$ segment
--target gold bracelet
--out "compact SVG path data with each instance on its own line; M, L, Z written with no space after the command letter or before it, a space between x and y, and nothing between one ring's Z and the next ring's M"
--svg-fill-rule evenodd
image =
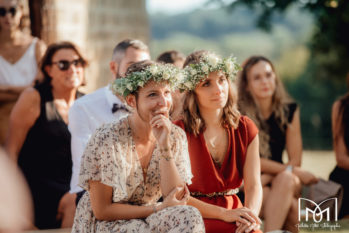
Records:
M163 149L160 148L160 153L169 152L170 151L168 147L166 147Z
M173 159L173 157L169 155L165 155L161 154L161 157L165 159L167 161L171 161L169 160Z

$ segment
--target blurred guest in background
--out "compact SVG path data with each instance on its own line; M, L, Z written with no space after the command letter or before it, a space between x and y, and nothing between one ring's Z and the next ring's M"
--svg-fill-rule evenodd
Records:
M42 60L41 69L44 75L44 81L34 87L30 87L23 91L11 113L9 131L6 148L11 158L19 164L28 182L34 200L35 224L39 229L66 227L72 226L75 209L75 195L68 193L72 169L72 164L70 144L71 138L68 128L68 112L74 101L82 94L77 91L84 79L84 68L87 63L75 45L69 42L58 42L49 46Z
M172 109L170 115L172 121L174 121L182 119L183 115L183 106L185 98L185 92L181 92L177 90L172 93L173 103ZM158 62L167 63L173 64L174 65L179 68L183 68L183 66L185 59L185 55L175 50L169 50L171 51L166 51L159 55L157 59Z
M302 156L302 143L299 108L295 102L291 100L284 88L280 79L276 74L274 67L270 60L262 56L252 56L243 63L243 68L238 79L239 108L242 113L247 115L255 122L259 129L261 165L263 192L263 196L262 215L265 219L264 230L269 231L281 229L286 229L294 232L298 231L296 225L298 222L298 204L297 199L300 194L302 184L309 184L317 182L317 178L312 174L303 170L300 168ZM288 155L288 161L285 165L282 160L282 154L285 147Z
M337 164L335 168L331 173L329 179L341 184L344 188L344 192L342 206L339 213L339 219L344 217L349 218L349 179L348 181L349 173L349 92L333 104L332 113L332 122L333 142L334 150L336 158ZM349 91L349 72L347 75L347 85Z
M42 76L38 70L38 64L46 48L45 44L37 38L34 38L27 33L22 31L24 14L23 10L23 6L19 0L0 0L0 144L4 143L6 133L8 125L8 120L11 110L22 91L27 87L31 85Z

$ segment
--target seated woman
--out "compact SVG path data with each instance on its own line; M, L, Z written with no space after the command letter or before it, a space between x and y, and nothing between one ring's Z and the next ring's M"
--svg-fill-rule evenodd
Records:
M299 107L290 98L283 87L281 81L275 73L274 65L267 58L260 56L253 56L246 60L243 65L243 70L240 74L238 80L239 108L241 112L253 119L259 129L261 165L262 176L263 196L262 215L265 219L264 230L269 231L281 229L286 229L293 232L297 232L298 214L298 205L297 198L299 197L301 189L301 184L309 184L317 182L317 178L312 174L301 169L302 143L300 125ZM288 164L283 164L282 159L282 155L285 145L288 156Z
M87 190L79 202L77 208L72 232L193 232L204 232L204 226L201 215L197 209L186 205L189 196L189 192L186 187L186 183L190 184L192 176L186 139L183 131L169 121L169 111L172 103L171 88L176 86L177 80L181 76L175 67L167 65L162 65L149 61L144 61L133 64L129 67L124 78L116 79L112 85L113 91L125 97L127 103L133 110L129 116L112 123L104 125L97 129L87 145L82 160L79 182L81 187ZM163 194L164 200L161 204L157 202Z
M331 173L329 179L341 184L343 186L344 190L342 206L339 213L339 218L349 218L349 184L348 180L349 174L349 92L333 104L332 113L332 121L333 143L337 164L337 165ZM349 90L349 72L347 75L347 85Z
M214 54L206 51L198 51L189 55L184 64L187 75L181 88L188 92L184 106L184 120L176 123L185 129L188 141L191 164L194 177L189 189L191 194L188 204L194 206L199 209L204 219L206 232L218 233L223 232L257 232L261 222L258 217L262 199L262 189L260 181L260 163L258 151L258 129L250 119L241 115L237 109L237 95L231 82L234 78L239 67L233 58L221 59ZM246 198L243 206L236 194L244 179Z
M23 28L26 16L24 14L23 5L21 0L0 0L0 145L4 144L6 134L8 127L9 116L13 107L21 92L29 86L34 84L34 80L42 79L42 75L38 71L38 64L47 46L40 40L23 31Z
M72 165L70 141L71 137L67 126L68 122L68 112L74 101L82 94L77 91L84 79L84 68L87 63L75 45L69 42L59 42L49 46L42 60L41 69L44 75L44 83L25 89L11 112L8 136L6 144L6 150L13 160L20 166L29 185L34 202L35 220L35 226L41 229L68 227L72 226L75 210L74 206L75 194L69 194L70 180L72 172Z

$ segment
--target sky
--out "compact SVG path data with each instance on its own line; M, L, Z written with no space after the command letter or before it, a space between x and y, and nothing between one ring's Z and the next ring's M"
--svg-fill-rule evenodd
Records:
M146 4L148 12L152 14L160 12L167 14L172 15L188 12L200 8L204 8L207 1L208 0L146 0Z

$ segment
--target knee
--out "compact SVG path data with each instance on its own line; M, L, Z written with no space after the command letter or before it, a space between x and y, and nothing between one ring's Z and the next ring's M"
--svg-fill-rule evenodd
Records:
M174 207L177 209L177 217L179 221L182 221L183 226L187 226L189 230L190 229L195 229L204 227L204 223L201 214L198 209L192 206L184 205L186 206L178 206ZM199 231L195 231L193 232L197 232Z
M284 171L280 173L274 178L274 179L272 183L272 188L277 187L282 190L289 192L292 191L292 195L293 194L296 188L297 184L297 180L298 178L292 173L288 171Z

